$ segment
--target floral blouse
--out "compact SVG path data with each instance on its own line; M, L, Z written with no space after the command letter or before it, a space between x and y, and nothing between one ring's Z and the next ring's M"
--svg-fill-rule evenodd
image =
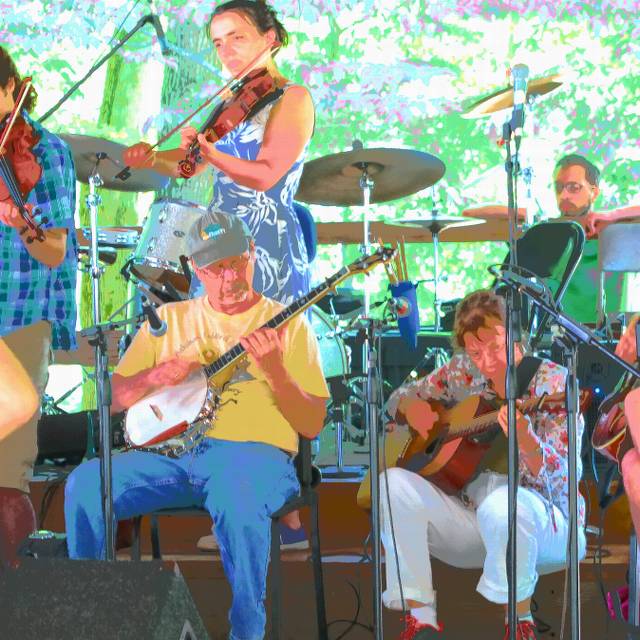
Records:
M533 475L520 456L520 485L538 492L542 498L551 502L567 517L569 512L568 475L568 435L565 408L556 406L553 411L540 410L527 416L543 456L543 464L537 476ZM391 395L387 404L387 413L395 417L399 400L404 397L417 397L441 402L449 407L473 395L481 395L489 401L496 397L489 384L465 353L461 352L453 356L449 362L427 376L402 386ZM543 360L524 397L548 395L565 392L566 369L548 360ZM583 496L579 494L579 525L585 526L585 502ZM577 443L580 448L584 426L584 419L580 415L577 427ZM578 450L578 478L582 476L582 463Z

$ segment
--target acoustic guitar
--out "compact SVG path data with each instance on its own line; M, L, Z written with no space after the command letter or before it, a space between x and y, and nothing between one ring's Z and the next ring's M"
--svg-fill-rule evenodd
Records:
M428 480L450 495L456 494L473 479L480 464L494 446L504 446L507 440L495 438L502 431L498 421L499 408L485 400L482 396L471 396L449 409L437 401L430 402L432 409L439 415L426 440L412 429L405 433L403 447L398 446L400 438L389 434L385 448L386 467L395 466L415 472ZM544 410L548 412L565 410L565 393L523 399L518 405L518 409L526 414ZM363 509L370 509L370 487L368 472L361 484L358 492L357 503ZM588 391L580 391L581 412L590 399Z

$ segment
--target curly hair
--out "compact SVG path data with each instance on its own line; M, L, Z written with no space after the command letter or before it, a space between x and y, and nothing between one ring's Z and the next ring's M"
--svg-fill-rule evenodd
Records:
M0 45L0 87L5 90L11 78L15 79L15 86L13 92L13 97L15 101L18 96L22 82L22 79L13 60L7 51ZM35 89L31 86L23 104L23 108L30 113L35 106L38 95Z
M453 333L453 342L455 347L464 348L463 336L467 333L477 334L479 328L486 327L488 318L493 318L505 322L506 315L505 302L503 298L491 290L478 290L468 295L457 304L455 315Z
M208 32L210 31L211 23L215 17L229 11L234 11L242 13L253 23L262 35L271 29L274 29L278 41L282 47L286 46L289 39L289 35L286 29L278 18L275 10L263 0L230 0L217 6L213 12L208 23L207 28Z

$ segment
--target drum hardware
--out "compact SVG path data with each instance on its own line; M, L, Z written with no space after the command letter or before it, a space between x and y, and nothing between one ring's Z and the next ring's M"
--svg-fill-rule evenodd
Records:
M98 227L98 245L102 247L107 247L119 249L124 248L135 248L138 243L140 234L142 227ZM77 237L80 246L89 246L91 239L91 229L84 227L78 230Z
M110 163L101 167L101 177L105 188L111 190L131 192L157 191L165 188L169 182L169 178L155 171L149 169L133 170L130 179L125 182L116 179L115 176L124 166L121 160L123 153L126 149L125 145L97 137L75 134L62 133L58 135L70 146L74 160L77 180L88 184L93 171L96 154L104 154L103 159Z

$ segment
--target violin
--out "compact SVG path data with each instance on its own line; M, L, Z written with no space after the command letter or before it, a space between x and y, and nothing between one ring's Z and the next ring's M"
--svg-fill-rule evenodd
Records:
M42 168L36 159L32 151L33 147L39 142L40 138L35 134L34 130L19 113L31 84L31 78L27 77L23 82L13 110L4 120L0 137L0 201L4 202L13 201L25 223L24 227L19 231L21 235L29 231L26 242L31 243L35 240L44 241L44 233L25 200L42 176Z
M201 127L199 133L204 135L208 142L214 142L222 138L244 121L250 118L257 113L270 102L278 98L282 93L282 89L278 88L273 77L264 69L258 69L248 74L232 88L233 96L227 101L219 105ZM197 165L202 162L199 143L196 139L189 147L186 152L186 157L178 163L179 171L182 178L189 178L193 176Z
M238 75L222 87L176 126L164 135L147 150L148 156L161 144L187 123L198 113L222 95L232 94L228 100L217 103L211 114L199 131L211 142L217 141L247 119L251 117L272 101L282 95L283 90L277 87L276 83L265 68L251 70L270 50L273 54L282 45L277 42L269 45L255 56L242 70ZM187 150L185 159L178 162L178 169L181 177L188 178L192 177L198 164L202 162L199 143L195 140ZM114 178L126 181L131 175L131 166L126 166Z

